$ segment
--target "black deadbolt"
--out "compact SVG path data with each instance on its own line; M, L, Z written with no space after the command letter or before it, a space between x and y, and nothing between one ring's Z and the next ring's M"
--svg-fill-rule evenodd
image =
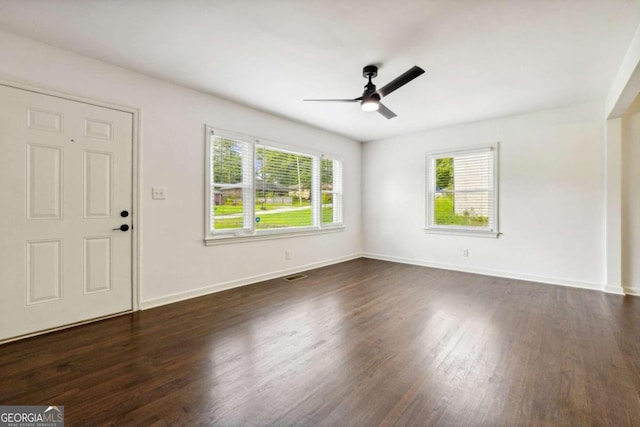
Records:
M124 210L122 212L121 210L121 214L120 212L121 217L128 217L129 214L128 211Z

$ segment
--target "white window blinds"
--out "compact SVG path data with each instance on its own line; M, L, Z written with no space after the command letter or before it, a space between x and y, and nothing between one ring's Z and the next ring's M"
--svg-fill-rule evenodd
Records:
M497 232L496 203L497 199L496 170L496 157L497 145L479 149L456 151L428 155L429 180L428 199L429 212L427 214L428 220L427 228L448 228L452 229Z
M210 187L209 214L211 230L219 231L223 230L234 231L250 231L252 224L251 208L253 197L251 190L252 172L251 167L253 150L251 143L222 137L210 133Z
M270 145L239 135L217 131L207 126L207 158L208 163L206 239L281 233L306 231L342 225L342 163L336 159Z
M324 157L321 161L321 187L322 209L322 225L338 224L342 224L342 208L343 204L342 193L342 166L340 161Z
M256 203L255 220L256 230L293 227L310 227L314 225L314 219L312 213L312 191L313 157L307 155L280 150L257 144L256 149L255 174L255 197Z

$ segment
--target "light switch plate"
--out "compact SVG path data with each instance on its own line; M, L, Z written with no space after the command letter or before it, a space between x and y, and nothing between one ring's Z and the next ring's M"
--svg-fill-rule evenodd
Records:
M157 200L165 200L166 198L166 189L162 187L153 187L152 190L152 199Z

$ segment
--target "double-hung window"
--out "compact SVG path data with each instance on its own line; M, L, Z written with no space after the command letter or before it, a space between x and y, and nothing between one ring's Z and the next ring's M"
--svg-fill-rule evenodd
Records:
M498 219L497 215L498 189L498 144L432 153L427 155L427 232L476 235L492 237L498 237Z
M321 160L321 170L320 174L321 178L321 192L322 208L321 221L323 225L330 225L342 222L342 206L343 202L342 195L342 164L340 161L323 156Z
M279 144L217 130L207 126L206 131L207 159L207 208L205 238L207 242L233 237L242 238L298 232L310 232L339 228L342 224L342 162L336 158L307 150L284 147Z
M254 197L252 181L253 177L253 146L250 141L237 138L231 139L211 134L208 148L209 156L209 181L208 196L209 226L211 231L220 231L232 230L236 234L247 234L251 232L253 219L253 213L249 208L253 203Z

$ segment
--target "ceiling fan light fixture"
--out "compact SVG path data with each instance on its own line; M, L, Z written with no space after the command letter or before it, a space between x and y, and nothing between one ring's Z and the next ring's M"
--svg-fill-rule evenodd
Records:
M368 97L367 97L362 101L361 106L362 110L365 111L369 112L376 111L379 109L380 103L380 97L378 96L374 96L377 94L375 94Z
M417 66L413 67L390 82L378 90L375 84L373 84L372 79L377 76L378 67L374 65L368 65L363 68L363 77L369 81L364 87L364 91L361 97L349 99L304 99L303 101L345 102L352 103L356 102L361 104L361 109L366 112L371 112L376 111L381 115L387 119L391 119L397 116L394 112L390 110L387 106L381 103L381 99L410 82L425 72L423 69Z

